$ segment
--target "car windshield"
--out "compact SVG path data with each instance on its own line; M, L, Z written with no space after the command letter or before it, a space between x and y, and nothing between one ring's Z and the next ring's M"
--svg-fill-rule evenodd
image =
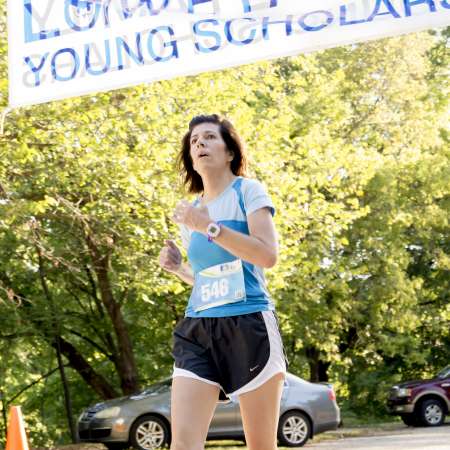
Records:
M437 374L437 378L439 379L443 379L448 378L450 377L450 365L448 365Z

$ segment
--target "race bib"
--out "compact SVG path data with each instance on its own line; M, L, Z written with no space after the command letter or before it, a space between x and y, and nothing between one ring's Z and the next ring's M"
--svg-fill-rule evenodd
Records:
M216 265L203 270L195 275L194 287L191 295L190 302L195 312L202 311L214 307L245 300L246 298L244 278L241 259L230 262Z

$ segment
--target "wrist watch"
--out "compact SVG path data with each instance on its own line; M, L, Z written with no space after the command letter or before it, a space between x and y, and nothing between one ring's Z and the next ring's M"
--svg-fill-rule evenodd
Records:
M218 237L220 233L221 229L221 225L215 222L212 222L208 224L206 232L208 238L208 242L212 242L212 240Z

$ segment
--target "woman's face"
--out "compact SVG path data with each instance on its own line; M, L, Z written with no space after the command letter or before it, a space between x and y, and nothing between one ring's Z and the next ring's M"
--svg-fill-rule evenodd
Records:
M233 155L229 152L221 135L219 125L212 123L203 123L194 127L191 134L190 141L190 155L192 159L194 170L201 175L210 171L226 170L230 168L230 164L233 159Z

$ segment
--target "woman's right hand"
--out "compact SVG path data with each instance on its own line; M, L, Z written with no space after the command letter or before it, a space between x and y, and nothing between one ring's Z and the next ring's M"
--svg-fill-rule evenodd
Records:
M159 263L162 268L170 272L175 273L180 269L182 262L182 256L180 251L176 245L172 240L165 240L165 246L161 250L159 256Z

